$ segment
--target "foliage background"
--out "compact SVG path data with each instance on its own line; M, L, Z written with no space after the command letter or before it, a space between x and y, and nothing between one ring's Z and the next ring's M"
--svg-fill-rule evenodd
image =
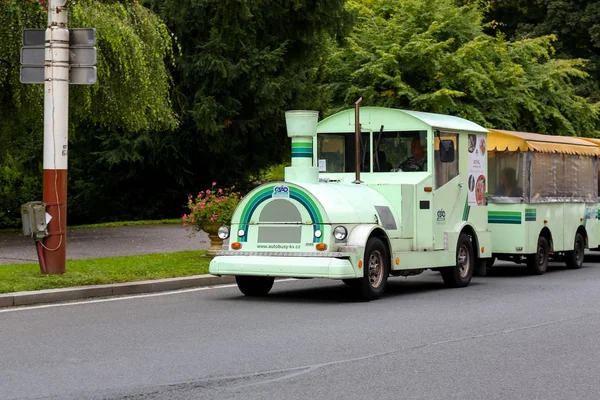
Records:
M70 27L96 27L98 43L98 85L70 87L69 224L135 219L178 218L186 211L186 197L215 181L227 186L236 184L243 192L263 180L279 178L281 166L289 160L289 143L285 134L283 112L289 109L318 109L322 117L351 106L358 97L364 97L364 104L446 113L467 118L485 126L567 135L597 136L600 71L600 1L585 0L570 2L555 0L140 0L80 0L70 3ZM22 28L45 27L47 17L43 2L24 0L0 0L0 227L19 226L20 204L41 198L41 170L43 115L43 86L19 83L19 56Z

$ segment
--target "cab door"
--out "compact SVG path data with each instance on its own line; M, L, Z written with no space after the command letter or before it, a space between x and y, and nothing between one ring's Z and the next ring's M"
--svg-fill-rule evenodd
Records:
M433 212L433 246L434 250L443 250L447 245L445 242L445 233L449 230L453 230L456 223L462 219L462 209L460 205L466 203L466 197L461 195L464 184L460 179L459 168L459 135L455 133L442 132L434 138L434 161ZM454 150L454 156L452 161L445 160L440 155L440 139L452 141Z

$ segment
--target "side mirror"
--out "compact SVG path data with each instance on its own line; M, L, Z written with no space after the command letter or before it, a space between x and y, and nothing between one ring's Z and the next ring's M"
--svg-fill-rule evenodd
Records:
M441 162L446 163L453 162L455 158L455 154L454 143L452 140L440 140L439 153Z

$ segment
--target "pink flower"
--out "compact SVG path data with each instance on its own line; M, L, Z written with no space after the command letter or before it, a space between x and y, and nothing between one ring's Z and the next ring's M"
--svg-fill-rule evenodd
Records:
M206 190L206 194L209 195L211 193L210 190Z
M205 207L206 206L202 203L201 205L200 203L200 208L203 210Z
M213 181L212 186L216 186L216 182L214 182Z
M223 191L220 187L218 190L219 195L220 194L224 192Z

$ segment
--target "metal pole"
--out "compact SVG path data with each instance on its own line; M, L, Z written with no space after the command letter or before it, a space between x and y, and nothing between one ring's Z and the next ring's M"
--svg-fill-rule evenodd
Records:
M360 104L362 101L362 96L355 103L355 181L352 183L359 184L363 182L360 179L360 167L361 163L360 156L361 149L360 148L360 136L361 132L360 119Z
M46 273L53 274L64 273L66 264L66 227L68 132L69 72L69 31L67 27L68 10L66 6L67 0L50 0L48 4L48 27L46 31L45 63L44 105L43 201L47 204L47 211L51 218L48 228L48 236L44 239L43 248L43 256L46 266Z

